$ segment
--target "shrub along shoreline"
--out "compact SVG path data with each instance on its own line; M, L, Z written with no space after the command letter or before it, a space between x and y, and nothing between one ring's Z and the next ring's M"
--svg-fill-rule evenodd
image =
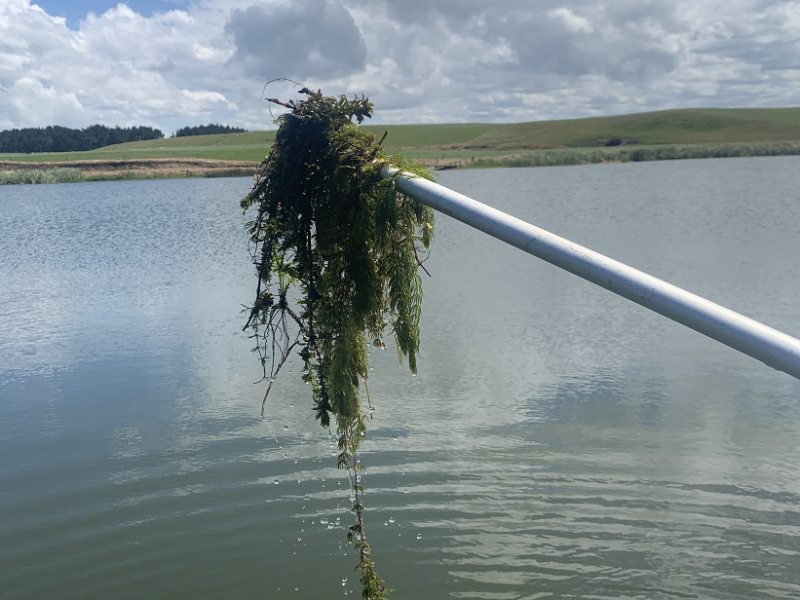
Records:
M248 177L253 175L257 166L256 162L177 158L160 159L100 160L28 163L7 161L0 163L0 184L62 183L89 181L200 177Z
M61 183L85 181L85 177L81 170L74 168L37 168L35 169L22 169L7 171L0 171L0 185L15 184Z
M733 143L706 145L673 145L642 147L629 146L602 148L543 150L532 153L511 155L507 157L485 158L470 162L463 166L467 168L561 166L593 164L712 158L723 158L800 155L800 142L784 142L782 143Z

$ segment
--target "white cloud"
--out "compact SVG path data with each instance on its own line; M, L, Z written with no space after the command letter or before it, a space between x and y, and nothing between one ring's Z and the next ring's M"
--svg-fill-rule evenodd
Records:
M568 30L573 32L592 33L594 29L588 19L584 17L576 15L571 9L565 7L561 7L547 12L547 16L560 21L565 25Z
M185 8L145 17L123 3L102 14L87 14L75 30L27 0L0 0L0 127L106 124L147 124L171 131L183 125L212 121L263 129L272 121L261 95L264 82L275 77L297 78L328 93L366 93L376 105L376 122L507 121L574 117L686 106L757 106L800 105L800 45L796 34L800 21L800 0L731 0L723 4L710 0L617 0L608 4L587 0L498 0L490 5L476 0L201 0ZM267 95L287 97L292 85L272 83Z

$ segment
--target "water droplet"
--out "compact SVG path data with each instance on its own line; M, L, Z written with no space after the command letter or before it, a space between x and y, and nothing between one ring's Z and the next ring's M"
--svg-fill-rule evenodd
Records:
M295 591L299 591L299 587L295 587Z
M289 428L288 425L284 425L283 429L284 431L288 431Z
M407 494L408 492L407 488L406 490L405 488L403 491L404 494Z
M298 542L302 541L302 537L298 536L297 540Z
M279 483L279 480L277 479L275 479L273 483L276 485L280 484Z
M342 586L345 586L348 580L348 578L347 577L343 577L342 580Z
M348 591L346 590L344 590L344 595L348 595Z
M315 523L314 519L313 521L312 519L311 524L314 525Z
M398 438L397 434L393 434L393 436L392 436L394 440L397 440Z
M389 524L388 520L387 522L386 520L384 523L385 526L388 526Z
M326 518L321 518L320 520L320 524L325 525L327 525L329 522L330 521Z
M341 521L340 517L337 517L334 524L339 525Z
M389 523L395 523L396 519L394 517L390 517L388 520Z
M418 540L422 538L422 534L420 533L418 533L416 537L417 540L418 538Z
M299 461L296 459L294 460L294 464L298 464Z
M330 523L329 523L327 527L328 529L332 529L334 528L334 524Z

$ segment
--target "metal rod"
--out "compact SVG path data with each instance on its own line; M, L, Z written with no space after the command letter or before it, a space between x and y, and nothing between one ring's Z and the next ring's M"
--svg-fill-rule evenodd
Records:
M399 191L466 224L574 274L765 363L800 380L800 340L790 336L666 282L560 237L438 184L385 166L382 172L384 177L394 176Z

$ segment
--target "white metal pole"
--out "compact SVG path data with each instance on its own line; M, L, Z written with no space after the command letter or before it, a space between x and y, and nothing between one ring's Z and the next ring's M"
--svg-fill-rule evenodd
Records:
M800 340L790 336L666 282L560 237L438 184L385 166L382 172L384 177L394 176L399 191L466 224L587 280L763 362L800 380Z

